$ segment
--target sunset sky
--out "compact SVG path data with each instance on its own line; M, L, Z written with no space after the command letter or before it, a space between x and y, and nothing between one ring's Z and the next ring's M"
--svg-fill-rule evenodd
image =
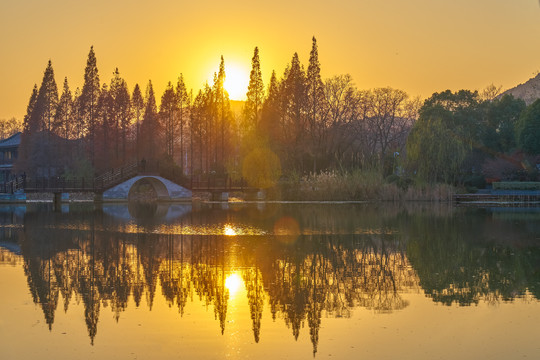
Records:
M351 73L359 89L388 86L405 90L411 95L429 96L438 90L481 89L492 83L510 88L531 78L540 70L540 8L538 0L370 0L324 1L320 0L228 1L203 0L195 1L146 0L96 1L32 0L16 1L0 0L0 119L13 117L22 118L34 83L40 84L48 59L52 60L59 92L66 75L73 91L82 85L84 70L89 49L93 45L96 53L101 82L109 83L116 66L127 81L131 92L136 82L144 89L151 78L159 99L168 81L175 82L179 74L183 73L188 87L197 91L218 70L220 55L224 56L229 81L248 77L254 46L259 47L265 87L273 69L280 77L295 51L307 68L312 35L317 38L323 78L346 73ZM242 96L231 94L231 98Z

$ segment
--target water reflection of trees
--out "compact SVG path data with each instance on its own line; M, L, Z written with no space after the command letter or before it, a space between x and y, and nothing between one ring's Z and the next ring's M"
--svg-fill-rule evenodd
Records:
M145 222L137 232L115 224L101 212L72 212L68 214L37 212L26 214L19 239L29 286L34 302L40 304L50 329L61 298L67 312L71 301L82 302L88 332L92 343L97 333L100 311L107 306L118 320L131 303L139 308L143 299L151 310L156 296L161 296L183 316L189 303L197 298L213 311L222 333L226 330L228 306L232 296L226 286L227 276L236 271L244 281L255 342L260 341L263 310L266 305L274 321L282 321L296 339L307 328L316 353L322 316L348 317L359 307L385 313L405 308L408 304L402 294L409 289L421 289L434 300L444 304L474 304L481 300L504 301L529 293L539 298L540 254L535 233L529 224L506 220L489 212L407 211L395 209L380 216L380 212L344 206L330 216L308 205L295 217L302 235L280 235L272 234L252 236L191 235L155 233L148 229L152 222ZM212 223L241 223L263 229L271 229L276 220L294 214L290 209L268 209L264 211L243 208L228 210L211 208L181 219L175 226L191 225L206 226Z
M322 315L348 317L355 307L361 306L384 312L403 308L408 304L400 297L403 290L414 285L417 281L407 261L402 244L392 236L368 235L316 235L302 236L293 244L284 243L274 236L254 237L196 236L139 233L131 234L96 230L99 217L83 215L74 219L70 226L47 227L40 214L29 214L21 239L25 271L34 301L41 305L47 324L52 328L55 313L62 297L65 312L73 300L82 301L87 328L92 343L97 333L99 315L104 307L110 307L117 320L133 298L134 306L140 306L142 297L146 297L146 304L151 310L158 288L170 306L177 306L181 317L188 303L196 296L212 310L223 334L225 330L230 293L225 284L227 276L233 271L238 272L245 283L255 342L259 342L264 306L268 305L274 319L282 319L297 339L302 328L307 326L316 352Z
M449 217L417 216L409 216L407 254L417 273L424 292L435 301L448 305L455 303L462 305L476 304L481 300L492 302L511 301L518 297L531 295L540 299L540 250L538 240L538 233L529 221L506 220L504 216L491 213L492 211L471 209L459 212Z

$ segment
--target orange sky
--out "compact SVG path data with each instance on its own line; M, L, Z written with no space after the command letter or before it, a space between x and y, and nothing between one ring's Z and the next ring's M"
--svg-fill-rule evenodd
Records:
M197 90L218 70L220 55L224 56L226 66L244 68L247 77L254 46L259 47L265 86L273 69L280 75L296 50L307 67L312 35L317 37L323 77L346 73L351 73L359 89L390 86L424 97L446 89L482 89L491 83L509 88L526 81L540 70L540 7L537 0L369 0L325 1L319 0L229 1L201 0L197 1L159 0L104 1L32 0L16 1L0 0L0 119L13 117L22 118L34 83L40 83L48 60L52 59L59 90L66 75L72 89L82 86L84 69L90 45L94 45L101 81L109 83L116 66L127 81L131 91L137 82L144 88L151 78L159 98L168 81L174 81L183 72L188 87Z

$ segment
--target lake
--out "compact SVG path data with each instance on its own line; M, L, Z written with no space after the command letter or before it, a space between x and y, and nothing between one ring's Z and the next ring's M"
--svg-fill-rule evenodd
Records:
M424 204L215 203L130 205L63 204L61 211L52 211L50 204L0 205L0 359L328 359L497 359L540 358L540 208L501 208L483 209Z

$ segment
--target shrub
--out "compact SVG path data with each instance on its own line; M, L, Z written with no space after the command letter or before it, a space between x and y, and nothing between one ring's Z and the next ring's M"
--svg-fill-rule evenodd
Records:
M391 175L385 181L380 173L374 170L356 170L350 173L341 174L333 171L305 176L299 179L290 178L280 182L280 193L283 200L337 201L401 201L405 200L434 201L446 201L451 200L454 188L448 185L441 184L429 185L415 185L412 179Z

